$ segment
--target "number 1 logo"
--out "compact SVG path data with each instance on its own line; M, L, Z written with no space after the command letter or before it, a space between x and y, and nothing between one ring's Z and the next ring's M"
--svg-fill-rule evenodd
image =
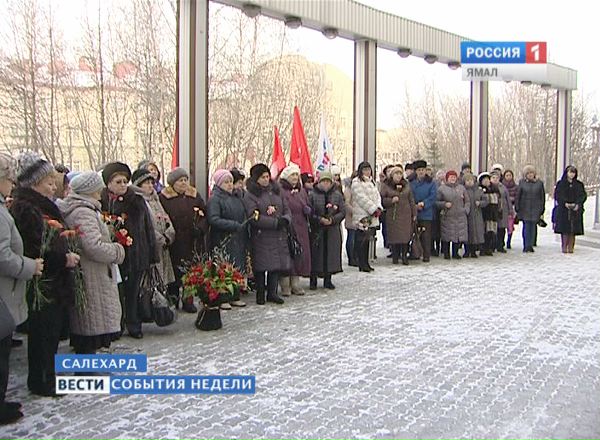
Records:
M547 42L526 42L526 63L546 64L547 60Z

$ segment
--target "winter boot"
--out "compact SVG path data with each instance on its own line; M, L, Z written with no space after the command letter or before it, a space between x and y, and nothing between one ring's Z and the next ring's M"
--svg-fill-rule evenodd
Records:
M266 301L268 302L272 302L278 304L284 304L284 300L277 294L278 282L269 282L267 286L267 296Z
M309 289L312 290L316 290L317 288L317 276L315 275L311 275L310 278L310 282Z
M290 278L291 277L287 276L285 277L281 277L279 281L279 283L281 287L281 296L288 297L291 295L291 285Z
M392 253L391 255L393 264L397 264L399 263L400 245L395 244L393 245L392 246Z
M302 296L300 295L305 295L305 292L300 285L300 280L298 276L292 276L290 277L291 281L291 292L293 295L297 295Z
M509 233L507 236L506 248L509 249L511 249L511 244L512 234Z
M443 241L442 244L442 251L444 255L444 259L450 260L448 259L452 258L450 256L450 243L448 242Z
M332 290L335 289L335 284L334 286L331 280L332 276L331 274L325 274L324 279L324 288Z
M459 250L461 246L460 243L451 243L452 249L452 259L459 259L463 258L459 255Z
M403 265L407 265L409 264L408 251L408 244L401 244L400 247L401 260Z

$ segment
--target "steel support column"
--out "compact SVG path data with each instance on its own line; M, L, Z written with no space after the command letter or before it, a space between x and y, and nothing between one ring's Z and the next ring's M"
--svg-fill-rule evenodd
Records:
M474 174L478 174L486 170L488 165L488 130L489 90L487 81L471 82L470 103L470 150L469 155L471 167Z
M208 67L208 0L180 0L179 30L179 70L178 74L179 88L178 126L179 140L179 165L189 170L191 181L203 196L207 196L208 172Z
M370 40L360 40L355 42L354 70L355 74L354 91L354 139L353 143L354 161L354 169L364 160L369 161L373 167L374 178L377 178L375 174L376 142L376 104L377 46L375 42Z
M563 172L566 166L570 164L572 159L571 154L571 142L572 92L569 90L557 90L557 133L556 156L556 165L554 182L561 178Z

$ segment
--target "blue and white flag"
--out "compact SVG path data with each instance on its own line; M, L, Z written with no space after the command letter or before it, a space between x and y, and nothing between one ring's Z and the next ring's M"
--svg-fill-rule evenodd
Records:
M334 159L333 148L326 132L325 119L322 114L321 120L318 149L317 150L317 159L315 165L315 172L317 179L321 172L326 171L330 171L331 167L335 162Z

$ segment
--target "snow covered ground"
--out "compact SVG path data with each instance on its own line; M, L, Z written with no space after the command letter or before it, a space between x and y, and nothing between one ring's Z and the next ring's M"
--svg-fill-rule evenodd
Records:
M161 329L145 324L143 340L121 339L112 346L113 352L139 352L148 354L149 374L256 374L256 394L252 396L68 396L57 399L33 397L26 390L26 347L13 350L8 398L23 401L25 417L14 425L0 427L1 438L387 438L599 438L600 430L600 250L577 246L574 255L562 255L556 238L548 228L541 231L535 254L522 254L519 231L508 254L472 260L448 261L434 257L429 265L419 262L406 266L393 266L381 248L372 274L360 273L353 267L334 277L335 291L316 290L303 297L290 297L283 306L257 306L250 297L246 308L222 312L224 328L214 333L195 330L192 315L182 315L174 326ZM63 343L60 351L67 352L69 347Z

